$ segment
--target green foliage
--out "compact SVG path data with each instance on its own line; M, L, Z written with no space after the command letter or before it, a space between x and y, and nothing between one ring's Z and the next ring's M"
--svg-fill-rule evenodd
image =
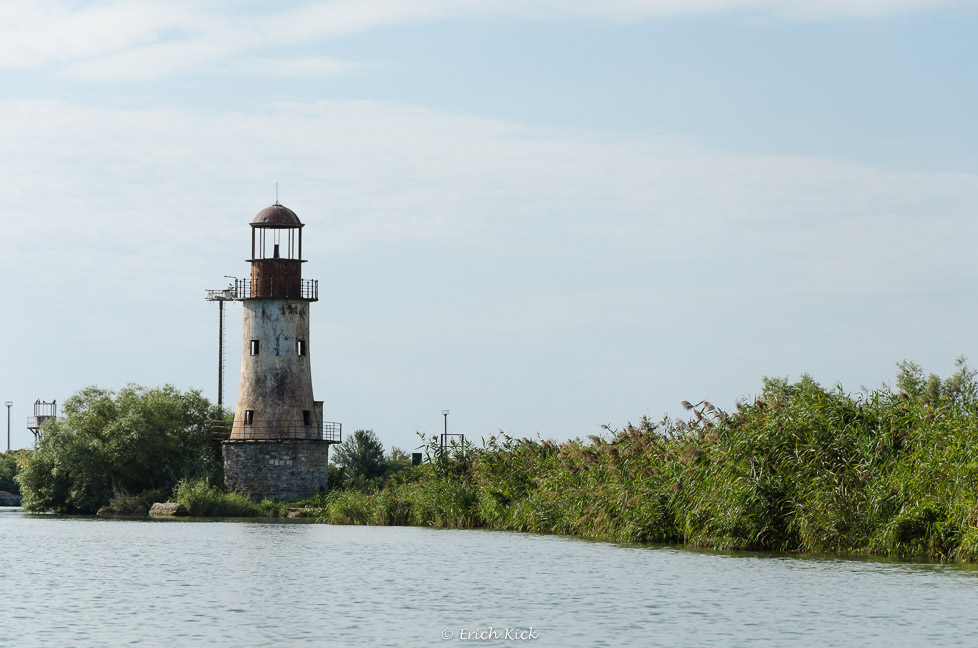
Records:
M330 462L327 467L327 482L329 490L336 490L345 488L345 475L342 469L338 467L335 463Z
M805 374L795 384L783 378L765 379L760 397L738 403L736 412L728 414L708 403L683 404L690 416L685 420L642 421L602 435L558 444L547 440L516 439L503 434L484 440L481 447L440 448L435 438L425 442L426 463L408 480L379 486L372 492L330 493L321 503L321 520L347 524L404 524L489 528L564 534L621 542L679 542L715 548L818 552L854 552L968 561L978 561L978 375L959 357L954 375L943 380L908 362L899 363L896 394L887 389L851 395L838 386L827 390Z
M152 389L130 385L116 393L93 386L78 391L64 403L59 418L47 423L36 450L20 454L18 479L21 484L25 509L35 511L50 510L60 513L94 513L117 493L138 493L148 490L170 491L180 479L190 476L207 477L220 470L220 463L210 437L210 421L219 417L219 411L195 390L182 392L169 385Z
M899 372L896 381L897 388L907 395L916 399L923 405L944 403L964 407L974 406L978 396L978 385L975 381L978 372L968 367L965 356L960 356L955 360L956 372L943 381L935 374L930 374L925 379L923 369L915 363L907 361L898 363Z
M403 473L412 469L412 463L411 454L400 448L396 447L392 447L391 451L385 458L385 468L384 477L389 480L394 478Z
M354 490L339 490L331 491L323 506L325 512L321 518L325 522L333 524L371 524L371 510L372 499L365 493Z
M273 516L278 513L273 503L267 503L257 504L251 501L247 494L238 492L228 492L220 488L212 486L204 479L184 479L176 484L173 494L173 500L183 504L192 516L205 517L240 517Z
M18 472L17 463L17 457L19 453L12 452L0 454L0 491L5 491L16 494L20 494L20 487L15 478Z
M358 429L342 443L333 448L333 462L342 470L342 481L345 486L362 487L369 485L371 481L383 476L387 470L387 465L385 461L383 444L372 430L366 430Z
M142 491L138 496L141 503L147 510L151 508L154 503L161 503L169 501L169 491L164 489L154 488Z

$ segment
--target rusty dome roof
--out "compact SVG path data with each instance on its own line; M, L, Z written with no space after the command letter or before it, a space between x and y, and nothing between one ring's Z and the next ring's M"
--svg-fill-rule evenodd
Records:
M295 212L278 203L276 203L259 212L250 223L252 227L265 228L295 228L303 226Z

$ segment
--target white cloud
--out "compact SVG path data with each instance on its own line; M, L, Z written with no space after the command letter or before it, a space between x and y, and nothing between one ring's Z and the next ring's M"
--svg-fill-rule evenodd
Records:
M67 74L86 79L117 79L152 78L197 69L212 70L227 60L267 58L266 49L314 42L402 22L463 17L503 17L548 20L572 17L633 22L689 15L742 12L769 14L790 19L869 18L962 4L964 0L575 0L557 2L553 0L514 1L510 0L348 0L309 3L292 8L248 13L239 11L230 3L196 3L187 1L119 0L98 3L61 0L7 0L3 7L3 21L0 25L0 69L19 69L62 64ZM295 59L289 69L292 74L324 75L324 63Z
M741 12L764 13L792 19L870 18L957 5L966 4L967 0L602 0L538 0L534 2L505 3L509 11L534 14L541 17L568 15L577 15L609 20L632 21L651 20L678 16Z
M191 72L232 56L236 50L218 41L194 40L157 43L112 54L95 59L76 61L65 66L64 70L67 75L78 79L123 81L156 79L182 73Z
M272 182L281 181L285 204L297 201L312 212L302 215L329 228L328 246L367 250L385 241L433 240L486 249L534 249L535 253L561 255L564 238L583 237L578 243L605 241L626 250L653 248L673 259L695 248L726 256L735 248L811 270L809 279L857 273L869 267L886 266L901 274L896 258L921 239L915 230L926 224L932 236L971 227L971 208L978 200L978 178L975 174L899 172L830 159L729 154L683 140L594 132L534 129L506 122L449 115L416 108L373 102L331 102L278 105L267 115L214 115L162 110L102 110L63 102L9 101L0 103L0 120L7 126L0 138L0 172L7 180L0 189L4 221L28 209L49 226L85 234L94 224L109 240L154 228L218 238L228 222L272 199ZM943 264L946 247L935 245L917 255L918 261ZM825 269L813 264L824 251L849 259ZM24 236L36 224L14 222ZM199 209L215 215L213 220L199 220ZM862 254L854 254L860 241L866 245Z
M285 57L281 58L257 58L240 60L235 70L243 74L272 76L290 76L316 78L325 78L345 76L359 72L369 66L360 63L327 57Z
M80 3L61 0L6 0L2 6L3 19L0 23L0 68L14 69L35 67L40 65L92 59L156 42L172 31L196 30L205 17L190 3L179 1L164 3L132 0L103 3Z

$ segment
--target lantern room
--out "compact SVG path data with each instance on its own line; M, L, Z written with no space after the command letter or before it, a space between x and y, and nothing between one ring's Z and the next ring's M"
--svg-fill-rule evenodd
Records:
M278 203L259 212L251 222L252 232L252 252L250 261L269 259L284 259L302 262L302 224L294 211Z
M277 203L258 212L250 224L252 229L251 264L251 279L244 281L238 292L239 298L249 299L302 299L313 301L318 299L318 287L315 281L303 281L301 276L302 252L302 230L304 226L294 212L281 204Z

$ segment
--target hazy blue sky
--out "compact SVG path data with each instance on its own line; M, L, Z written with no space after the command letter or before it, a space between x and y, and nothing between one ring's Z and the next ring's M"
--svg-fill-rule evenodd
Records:
M978 2L911 0L631 0L265 2L4 0L0 9L0 341L0 399L13 401L13 447L32 443L24 424L35 398L63 400L85 384L117 389L129 382L196 387L216 401L217 308L203 294L248 271L251 217L279 197L304 221L305 276L320 279L320 301L312 306L311 354L315 393L347 431L372 427L387 445L416 448L415 430L438 432L447 407L450 429L476 438L496 431L565 439L641 418L682 414L679 401L707 399L726 409L759 391L762 376L812 376L851 391L892 379L897 361L908 358L946 375L960 353L978 360L975 338L978 223ZM225 402L235 403L241 350L241 308L229 306Z

